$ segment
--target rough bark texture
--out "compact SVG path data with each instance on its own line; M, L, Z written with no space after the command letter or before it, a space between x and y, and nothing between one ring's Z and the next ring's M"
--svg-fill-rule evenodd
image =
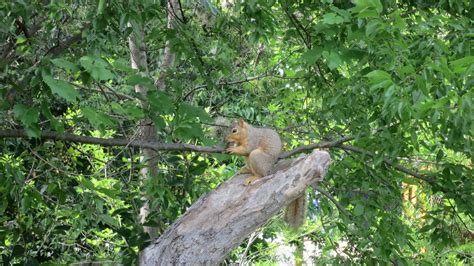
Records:
M226 256L248 236L261 226L281 209L303 194L307 186L322 179L330 164L330 157L327 152L314 150L309 156L302 156L292 162L286 161L280 162L276 167L279 171L274 174L261 178L249 186L244 186L243 182L247 175L237 175L223 183L219 187L202 197L189 208L187 212L166 231L161 237L156 240L141 253L140 260L140 265L212 265L220 263Z

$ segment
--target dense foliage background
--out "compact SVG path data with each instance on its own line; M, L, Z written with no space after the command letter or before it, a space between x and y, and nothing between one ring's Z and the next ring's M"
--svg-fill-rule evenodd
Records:
M273 263L277 261L276 238L288 244L314 243L320 249L306 263L410 263L470 264L474 251L473 211L474 59L474 2L444 0L272 1L262 0L240 1L182 0L173 28L168 25L167 1L100 1L1 1L0 6L0 81L0 263L9 264L68 263L87 260L108 260L127 264L137 260L138 251L150 241L137 217L145 195L149 199L151 212L146 225L156 227L160 234L199 197L235 173L243 161L226 155L189 152L160 152L156 155L158 172L144 179L139 176L143 166L138 148L119 146L111 147L42 138L42 132L70 133L83 136L137 139L137 122L152 119L159 142L210 145L223 142L212 125L241 116L252 124L272 127L280 132L287 151L300 145L353 136L353 140L329 148L334 162L324 182L320 184L342 208L321 193L310 191L306 225L298 231L290 231L277 216L254 236L248 249L246 243L232 253L227 262ZM145 34L141 49L147 56L147 69L131 69L128 38L141 32ZM166 46L171 50L176 60L164 69L162 65ZM22 129L29 137L9 138L7 130ZM154 81L163 76L167 89L157 91ZM136 84L146 88L148 94L135 93Z

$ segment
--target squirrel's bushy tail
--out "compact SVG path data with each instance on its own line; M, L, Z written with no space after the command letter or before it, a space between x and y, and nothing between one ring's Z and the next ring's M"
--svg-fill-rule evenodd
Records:
M304 222L305 218L306 204L306 194L305 192L302 196L296 199L288 205L288 206L285 212L284 219L292 228L296 229L300 227Z

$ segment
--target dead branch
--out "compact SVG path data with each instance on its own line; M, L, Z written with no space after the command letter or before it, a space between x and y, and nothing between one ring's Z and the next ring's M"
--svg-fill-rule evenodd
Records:
M291 163L291 167L260 179L249 186L244 186L243 182L247 175L237 175L222 184L217 188L195 202L180 219L175 222L169 229L142 252L140 258L140 265L215 265L222 261L227 255L247 237L261 226L281 209L304 193L307 186L322 179L328 169L330 162L330 157L327 152L314 150L310 155L300 157Z

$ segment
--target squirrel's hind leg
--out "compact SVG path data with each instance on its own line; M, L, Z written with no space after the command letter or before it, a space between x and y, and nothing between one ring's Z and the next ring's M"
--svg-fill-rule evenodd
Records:
M253 175L248 178L245 180L245 184L249 184L254 181L268 174L275 161L274 157L267 153L266 153L260 149L254 149L249 155L247 163Z
M249 157L247 156L245 156L245 160L246 164L244 167L239 170L237 174L251 174L253 173L249 163Z
M252 173L249 167L247 166L249 165L246 165L240 169L237 173L238 174L247 174Z

